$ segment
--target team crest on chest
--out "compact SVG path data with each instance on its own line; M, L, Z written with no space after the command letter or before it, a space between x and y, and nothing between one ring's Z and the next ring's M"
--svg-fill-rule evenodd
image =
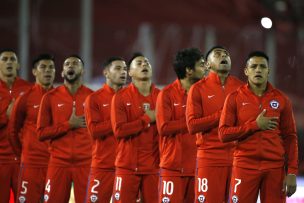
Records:
M204 203L205 201L205 196L203 195L199 195L198 198L198 202L200 203Z
M232 198L232 203L238 203L238 199L237 195L233 195Z
M92 194L90 197L90 201L93 203L97 202L98 198L95 194Z
M279 107L279 102L275 100L271 100L270 103L270 107L273 109L278 109Z
M167 197L163 197L162 199L162 203L170 203L170 199Z

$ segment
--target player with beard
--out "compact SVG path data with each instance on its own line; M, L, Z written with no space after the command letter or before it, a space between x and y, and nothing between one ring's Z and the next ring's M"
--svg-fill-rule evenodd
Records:
M230 200L234 203L238 202L255 203L260 191L260 198L262 203L286 203L286 194L289 198L296 190L296 176L298 169L298 149L296 127L291 102L286 95L271 85L268 81L268 77L270 69L268 56L263 52L257 51L249 54L246 61L245 74L248 78L248 83L244 85L235 92L231 93L226 99L219 125L219 136L223 142L227 142L236 141L236 150L234 155L230 194Z
M103 73L106 79L106 82L102 88L93 93L86 99L85 110L86 119L89 132L94 141L92 156L92 160L89 183L86 202L110 203L113 188L115 173L115 167L114 163L115 159L117 141L113 134L110 117L111 102L112 98L117 91L121 89L123 85L125 85L127 78L127 67L125 61L119 57L110 57L103 65L104 68Z
M49 157L48 146L50 145L46 142L39 142L37 136L36 127L38 112L41 100L43 95L52 88L53 83L55 76L55 69L54 58L48 54L44 54L39 56L34 60L32 72L36 79L36 83L32 88L17 99L12 110L9 128L10 141L16 154L21 155L21 164L19 176L17 199L21 202L40 202L43 198L44 187L48 163Z
M19 69L18 59L15 52L9 49L4 50L0 51L0 119L1 117L0 126L0 203L5 203L9 202L10 194L10 189L12 189L16 197L20 160L20 155L16 155L13 150L9 142L8 127L10 119L11 112L15 99L20 95L27 91L31 86L31 84L21 78L17 77L17 73Z
M190 135L187 128L185 115L186 107L187 94L191 86L198 81L204 76L206 69L204 59L200 50L193 48L178 51L173 64L177 77L177 78L174 82L163 89L158 96L156 110L156 118L158 130L160 137L160 174L161 178L159 188L159 202L181 203L194 202L194 181L196 162L196 157L195 136Z
M44 95L41 102L38 116L37 127L38 136L40 141L50 140L50 157L47 174L45 188L44 201L50 203L63 203L68 202L70 195L71 185L73 181L75 198L76 202L84 202L91 161L92 141L86 127L86 123L84 115L84 103L87 96L94 92L82 84L82 77L84 70L84 66L83 62L79 56L73 55L66 58L63 64L62 76L64 79L64 85L57 87Z
M215 46L208 51L206 58L210 66L210 72L208 76L192 86L189 92L188 96L186 114L187 123L190 134L196 134L196 143L198 147L197 154L197 170L195 188L195 194L196 202L219 202L217 203L227 202L228 198L229 187L233 154L234 150L234 143L223 143L219 140L218 133L218 126L221 113L224 102L227 95L235 90L244 83L234 77L229 75L231 68L231 60L228 52L223 46Z
M121 90L115 94L112 100L111 113L111 121L114 134L118 141L117 152L115 163L116 168L115 175L115 180L113 190L114 202L131 203L135 203L140 190L143 202L158 203L158 185L159 161L158 134L155 122L155 108L157 96L159 91L152 83L152 68L147 58L139 53L135 53L129 62L129 74L132 79L132 83L127 87Z

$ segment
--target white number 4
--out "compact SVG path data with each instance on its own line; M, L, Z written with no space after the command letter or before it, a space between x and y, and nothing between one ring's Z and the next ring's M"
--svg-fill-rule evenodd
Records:
M22 181L22 191L19 193L24 194L28 193L27 192L27 186L25 186L29 183L26 181Z
M235 182L236 180L237 182L234 187L234 192L235 194L237 190L237 186L241 184L241 179L239 179L235 178Z
M50 179L48 179L45 187L45 192L46 190L49 194L50 193L51 187L50 183Z

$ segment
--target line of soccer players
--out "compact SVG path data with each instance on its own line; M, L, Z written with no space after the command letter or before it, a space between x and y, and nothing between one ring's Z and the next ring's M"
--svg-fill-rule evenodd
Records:
M0 51L0 203L8 203L10 188L14 191L17 203L31 202L65 203L69 201L72 182L76 202L110 202L133 203L137 202L152 203L224 203L228 202L255 203L259 194L262 203L284 203L296 190L296 177L298 166L298 154L297 137L291 102L284 93L274 88L267 80L270 70L268 57L264 52L256 51L249 54L245 64L244 72L248 79L247 84L230 75L231 59L228 50L221 46L215 46L208 51L205 58L199 49L191 48L178 51L173 62L173 66L177 79L160 91L152 82L152 68L147 58L142 53L135 53L128 62L119 57L111 57L102 65L106 82L96 93L83 85L82 77L85 64L79 56L75 55L68 56L64 61L61 74L64 80L63 85L53 88L56 69L53 56L46 54L40 55L33 61L32 70L36 82L32 85L17 76L19 65L16 53L8 49ZM131 83L126 86L127 74L131 77Z

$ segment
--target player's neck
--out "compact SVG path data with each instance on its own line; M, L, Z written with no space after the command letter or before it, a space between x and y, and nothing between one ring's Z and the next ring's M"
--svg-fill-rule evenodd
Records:
M193 81L188 78L183 78L185 79L180 79L181 86L184 88L182 89L184 89L188 92L190 89L192 85L192 83L193 85L195 81Z
M251 90L255 95L260 96L264 96L262 95L266 92L267 88L267 83L264 83L259 85L249 82L249 85Z
M105 83L109 86L116 92L123 87L121 86L123 85L118 85L111 82L112 81L108 81Z
M152 82L150 81L152 80L132 80L132 82L134 85L143 96L147 96L150 95Z
M0 80L1 80L6 84L9 89L11 89L15 80L16 80L16 77L6 77L1 75Z
M223 72L217 72L217 76L218 75L221 82L222 87L224 85L225 85L226 80L229 74L229 72L221 73Z
M77 92L78 88L82 85L82 82L79 80L72 83L69 83L69 82L65 80L64 83L64 84L72 95L73 95Z

